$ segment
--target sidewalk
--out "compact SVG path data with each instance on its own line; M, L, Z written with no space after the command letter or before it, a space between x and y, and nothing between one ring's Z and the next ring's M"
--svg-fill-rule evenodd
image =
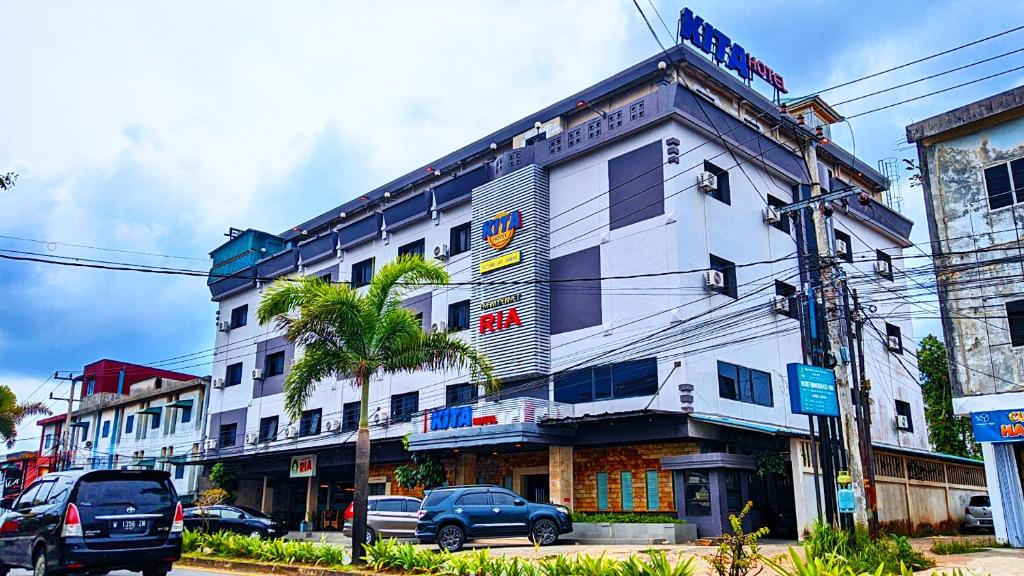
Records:
M925 575L951 570L955 568L969 569L974 574L987 574L993 576L1024 576L1024 549L999 548L968 554L937 556L929 555L936 563L936 567L919 573Z

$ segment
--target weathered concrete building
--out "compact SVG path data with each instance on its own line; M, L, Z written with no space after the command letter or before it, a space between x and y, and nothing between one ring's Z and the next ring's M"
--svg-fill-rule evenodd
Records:
M908 141L917 143L932 242L936 277L957 413L972 416L976 439L982 442L996 535L1016 546L1024 546L1024 509L1021 483L1024 431L1024 383L1024 247L1020 238L1024 227L1024 87L1019 87L908 126Z

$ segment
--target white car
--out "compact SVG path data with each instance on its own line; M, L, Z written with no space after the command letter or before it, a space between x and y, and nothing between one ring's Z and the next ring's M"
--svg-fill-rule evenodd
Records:
M994 530L991 508L990 497L987 495L972 496L965 511L964 527L965 531L989 531Z

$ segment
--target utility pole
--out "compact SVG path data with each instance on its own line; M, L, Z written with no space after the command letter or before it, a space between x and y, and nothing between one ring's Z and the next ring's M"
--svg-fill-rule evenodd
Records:
M78 380L69 372L67 376L61 376L58 371L54 373L54 380L70 381L71 386L68 398L55 397L51 391L50 395L50 399L55 400L66 400L68 404L65 421L64 430L61 436L61 442L63 457L65 461L63 469L70 468L71 436L71 419L73 410L75 381Z
M855 409L853 405L849 379L839 353L845 340L839 321L840 315L837 294L838 279L834 269L836 260L824 210L815 208L812 212L817 248L817 259L822 286L823 316L826 322L828 347L835 360L835 373L839 402L838 438L849 443L858 442L861 437ZM864 479L860 446L848 446L846 450L848 471L851 476L856 504L853 519L855 524L866 525ZM812 200L822 195L816 150L817 141L811 138L803 148L804 159L810 178Z
M879 534L879 521L877 505L877 492L871 431L871 400L870 396L871 388L871 383L866 374L863 334L863 328L865 317L862 311L857 290L852 289L852 296L856 344L857 342L857 364L859 371L860 394L858 398L858 407L860 411L862 430L864 441L863 446L865 470L866 474L865 493L867 507L869 534L871 538L877 538Z

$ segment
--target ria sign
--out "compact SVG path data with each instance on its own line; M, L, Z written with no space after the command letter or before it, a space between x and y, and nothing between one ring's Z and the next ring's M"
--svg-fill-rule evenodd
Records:
M761 61L746 52L744 48L700 17L695 15L689 8L684 8L681 14L679 28L679 42L688 41L705 53L711 55L715 62L722 64L745 80L750 80L755 75L761 78L783 94L789 93L784 84L784 78Z

